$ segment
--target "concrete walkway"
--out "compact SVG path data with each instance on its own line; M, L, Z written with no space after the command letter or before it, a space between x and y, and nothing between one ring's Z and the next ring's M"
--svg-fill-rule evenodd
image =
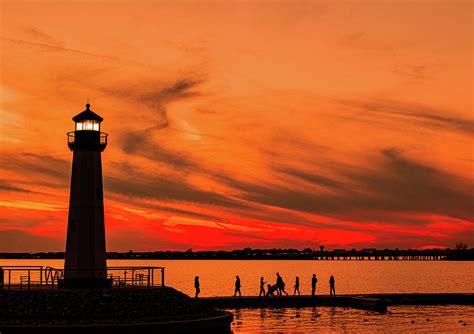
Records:
M470 305L474 305L474 294L444 294L435 293L431 294L379 294L357 295L343 295L332 297L327 295L311 296L293 296L271 297L244 296L242 297L204 297L199 299L211 307L220 308L252 308L275 307L297 307L320 306L350 307L360 309L371 310L384 313L389 305L445 305L449 304Z

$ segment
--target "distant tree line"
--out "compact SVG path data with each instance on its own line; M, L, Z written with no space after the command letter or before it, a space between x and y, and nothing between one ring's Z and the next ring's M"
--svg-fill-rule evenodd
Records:
M107 252L107 259L222 259L228 260L237 259L256 259L279 260L309 260L324 257L334 258L354 256L404 256L408 255L415 256L438 256L448 260L474 260L474 248L469 249L467 244L463 243L458 243L451 249L426 249L422 250L410 249L401 250L399 249L383 249L367 248L359 250L353 249L343 249L325 250L325 246L319 246L319 249L315 249L307 248L300 250L292 248L284 249L258 249L246 248L238 250L224 251L225 250L211 251L194 251L191 249L184 251L165 251L143 252L135 252L131 250L127 252ZM40 252L36 253L0 253L0 259L64 259L66 253L62 252Z

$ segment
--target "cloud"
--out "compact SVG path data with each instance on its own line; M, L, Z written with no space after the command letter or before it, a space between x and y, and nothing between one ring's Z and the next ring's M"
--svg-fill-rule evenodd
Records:
M30 192L29 190L12 185L8 182L4 180L0 180L0 191L8 191L19 192L23 192L25 193Z
M406 64L402 66L399 66L393 70L393 73L404 76L417 81L422 81L427 79L431 77L428 73L429 67L425 65L420 65Z
M27 47L31 47L53 51L63 52L80 55L83 55L110 60L119 60L119 57L97 54L93 53L76 49L68 48L52 44L34 42L18 39L9 38L5 37L0 37L0 41L1 40L14 44Z
M61 181L66 182L69 178L71 165L68 161L48 155L40 155L29 153L24 153L17 155L3 155L0 159L0 163L1 169L16 172L21 175L33 175L31 174L46 176Z
M135 84L119 85L116 87L107 87L101 88L104 92L112 96L122 99L130 100L134 104L138 103L148 107L153 113L153 119L154 125L148 127L144 130L142 135L145 136L151 132L165 128L169 126L169 120L167 107L171 103L180 100L184 100L201 95L196 89L203 81L188 77L184 77L169 83L165 83L153 81L146 81ZM140 134L135 132L135 138Z
M277 166L272 169L278 172L299 180L302 181L328 188L335 188L339 189L343 187L341 183L333 179L320 175L310 172L299 170L295 168L281 166Z
M127 132L121 135L120 142L121 147L126 154L145 157L153 161L166 164L178 168L182 170L190 168L198 169L198 164L188 157L183 153L168 149L162 145L159 144L152 141L151 132L155 130L148 129L148 130L133 132Z
M58 42L55 38L43 31L37 28L33 27L26 27L22 30L30 36L37 40L41 41L48 44L49 45L53 45L57 46L62 47L62 43Z
M340 99L335 102L348 107L359 109L366 112L359 120L365 123L364 116L375 117L385 116L383 117L389 117L391 121L397 120L403 122L407 121L437 130L444 131L450 131L470 135L474 135L474 120L452 116L445 111L418 104L392 100L375 99L371 100L348 100Z
M276 170L290 176L286 185L268 183L254 184L242 182L225 176L220 176L221 181L241 192L240 198L258 204L332 217L343 220L362 221L372 220L390 222L394 212L418 214L423 213L440 215L465 219L473 219L472 196L472 183L467 180L405 157L399 150L392 148L381 151L373 167L361 168L339 165L333 166L333 171L338 177L338 181L306 171L299 171L293 168L276 167ZM310 184L302 188L300 183L295 183L296 177ZM319 190L320 186L330 188L331 192Z
M182 177L178 175L174 175L145 173L140 168L136 168L129 164L123 164L119 167L117 164L116 171L116 176L109 175L104 177L104 181L106 189L115 193L131 197L146 198L161 200L174 201L228 207L241 208L246 207L246 205L229 197L214 192L203 190L189 183Z
M371 195L362 202L368 209L372 208L376 209L401 212L433 213L453 217L465 219L473 219L474 209L472 205L472 183L468 180L405 157L400 151L394 148L382 150L382 163L376 171L367 171L363 170L348 172L348 176L359 184L360 189L368 191Z
M12 230L0 230L0 252L21 252L62 251L65 249L65 242L63 238L52 238L29 233L24 231L11 229Z

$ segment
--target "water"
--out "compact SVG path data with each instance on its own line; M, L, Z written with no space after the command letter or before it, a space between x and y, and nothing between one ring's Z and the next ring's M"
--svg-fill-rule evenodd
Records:
M379 314L375 312L344 308L321 307L258 309L250 309L230 310L234 315L234 321L231 326L233 333L354 333L474 333L474 306L459 306L450 305L446 306L390 306L388 314Z
M283 276L290 294L296 274L300 277L302 295L310 293L310 281L312 273L318 274L317 294L328 294L329 290L328 282L330 274L335 276L337 293L342 294L387 293L474 293L474 262L414 261L331 261L279 260L122 260L108 260L108 266L166 266L166 284L190 295L194 294L193 284L195 275L199 275L201 283L201 296L228 296L232 294L235 275L240 275L243 295L257 295L259 290L259 277L264 276L267 281L274 283L277 270ZM474 333L474 306L449 306L391 306L386 314L347 308L322 307L249 309L232 310L235 319L231 329L235 333L339 333L343 332L368 333ZM62 268L64 260L0 260L0 266L15 265L41 265Z
M317 294L329 294L329 276L334 274L336 281L336 290L338 294L395 293L474 293L474 261L453 262L445 261L327 261L294 260L108 260L108 266L165 266L165 283L189 295L194 295L194 276L199 274L201 285L201 296L228 296L233 294L235 275L240 275L243 295L258 295L260 276L264 276L266 281L274 284L276 271L281 274L285 281L288 292L293 288L295 275L300 277L300 288L301 294L310 294L310 282L312 273L316 273L318 277ZM0 265L41 265L62 268L64 260L0 260Z

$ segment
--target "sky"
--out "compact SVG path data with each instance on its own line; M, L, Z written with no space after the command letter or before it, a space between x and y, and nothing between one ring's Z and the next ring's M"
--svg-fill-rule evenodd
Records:
M71 118L84 110L88 97L93 111L104 117L101 129L109 134L108 148L102 153L107 247L108 251L201 250L252 248L378 248L445 248L461 241L474 247L473 164L473 2L453 0L267 1L102 1L0 0L0 252L65 251L72 152L68 149L66 133L75 129Z

